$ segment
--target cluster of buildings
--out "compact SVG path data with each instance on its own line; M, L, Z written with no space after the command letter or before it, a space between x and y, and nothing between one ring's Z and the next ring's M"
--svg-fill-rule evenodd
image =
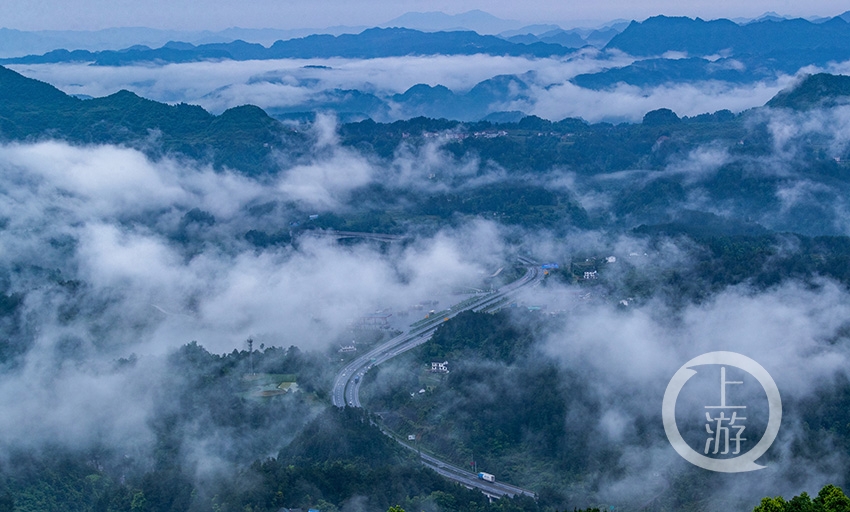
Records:
M433 373L441 373L445 374L450 372L449 371L447 366L449 361L445 361L441 362L432 362L430 372Z
M486 130L484 131L478 131L470 133L458 132L423 132L421 137L428 139L433 139L453 141L461 141L470 138L477 138L490 139L502 137L506 137L509 133L505 130ZM411 135L407 133L403 133L402 137L407 139ZM538 135L543 135L542 133Z

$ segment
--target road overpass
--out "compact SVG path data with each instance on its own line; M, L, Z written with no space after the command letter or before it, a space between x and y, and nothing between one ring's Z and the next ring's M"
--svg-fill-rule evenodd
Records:
M379 233L362 232L316 229L310 229L299 232L299 236L309 236L325 238L344 239L356 238L384 242L397 242L409 239L407 235L398 235Z

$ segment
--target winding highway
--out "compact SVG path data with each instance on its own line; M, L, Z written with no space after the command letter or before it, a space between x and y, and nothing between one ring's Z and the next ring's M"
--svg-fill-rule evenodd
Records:
M540 270L538 264L526 258L519 258L521 263L526 266L526 272L521 278L477 299L464 301L447 311L434 315L434 318L414 323L400 334L350 362L340 370L335 379L332 391L333 404L338 407L362 407L359 397L359 392L364 376L371 368L420 345L428 341L440 324L462 312L470 310L487 312L497 310L504 306L509 295L527 286L535 286L541 282L544 276ZM536 494L532 491L500 482L489 482L478 479L476 474L427 454L420 453L420 462L440 474L469 488L477 488L490 497L525 495L536 498ZM388 432L384 432L408 449L417 450L412 445Z

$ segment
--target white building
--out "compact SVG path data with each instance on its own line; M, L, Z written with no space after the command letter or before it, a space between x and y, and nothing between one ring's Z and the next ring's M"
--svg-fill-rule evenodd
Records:
M434 373L448 373L449 371L447 367L448 363L447 360L443 362L432 362L430 371Z

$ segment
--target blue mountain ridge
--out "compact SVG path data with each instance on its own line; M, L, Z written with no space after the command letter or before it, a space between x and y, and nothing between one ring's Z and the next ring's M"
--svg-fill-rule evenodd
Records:
M801 19L784 19L770 16L742 25L724 19L708 21L696 18L656 16L641 22L633 22L605 46L607 51L617 50L642 58L627 66L574 76L571 82L581 87L598 90L609 89L621 83L641 87L652 87L672 83L714 81L741 84L775 80L780 74L791 75L808 66L824 66L831 62L850 61L850 24L845 20L850 16L846 14L817 23ZM676 52L688 58L661 58L669 52Z
M726 19L706 21L699 18L656 16L641 22L633 22L622 32L611 39L605 48L619 50L634 56L660 56L669 51L684 52L691 56L726 55L737 55L741 54L761 56L786 52L810 50L833 51L845 56L850 49L850 25L841 15L820 23L814 23L800 18L777 20L773 18L741 25Z
M416 117L442 118L463 121L478 121L492 114L501 112L505 106L514 102L530 101L529 86L524 79L527 75L499 75L478 83L466 93L455 92L442 85L417 84L402 93L384 96L352 89L335 89L323 91L305 102L285 107L271 107L266 109L269 115L281 119L308 118L311 112L333 112L344 121L361 120L367 118L382 122Z
M634 21L620 34L615 36L600 55L602 59L615 50L637 55L649 55L628 65L573 77L571 82L583 88L602 90L625 84L641 87L652 87L674 83L717 81L739 85L774 80L780 75L792 75L809 65L821 66L829 62L850 60L850 25L844 15L818 23L797 19L790 20L768 17L742 25L726 20L707 20L658 16L639 23ZM90 62L97 65L121 66L142 62L188 62L209 59L321 58L326 57L371 58L390 56L441 54L452 55L487 54L491 55L570 56L576 51L557 44L542 43L542 39L564 35L565 31L554 30L527 37L517 34L515 38L536 42L525 44L467 31L426 33L411 29L375 28L356 34L318 35L278 42L269 47L240 41L199 45L173 41L157 49L138 46L119 51L96 52L57 50L43 55L2 61L18 63L58 62ZM504 75L485 80L467 92L456 92L442 86L416 85L401 94L383 95L377 92L348 89L332 89L319 92L301 104L267 109L273 117L287 118L308 112L331 111L346 119L370 118L381 121L419 116L474 121L494 115L507 115L504 110L518 112L529 99L529 81L525 75ZM686 58L659 58L669 51L684 53ZM275 80L270 77L255 77L256 81Z
M572 54L574 49L551 43L536 42L529 44L514 43L498 37L478 34L471 31L437 32L425 32L401 28L372 28L358 34L326 35L316 35L276 42L267 48L259 44L236 41L229 43L215 43L196 46L185 43L171 43L156 49L145 47L132 47L124 50L91 52L84 50L70 51L62 49L43 54L14 58L0 59L0 64L29 64L75 62L88 62L98 65L118 66L146 62L174 63L221 59L250 60L293 58L324 58L337 57L361 59L413 55L469 55L480 54L539 57L562 56Z

